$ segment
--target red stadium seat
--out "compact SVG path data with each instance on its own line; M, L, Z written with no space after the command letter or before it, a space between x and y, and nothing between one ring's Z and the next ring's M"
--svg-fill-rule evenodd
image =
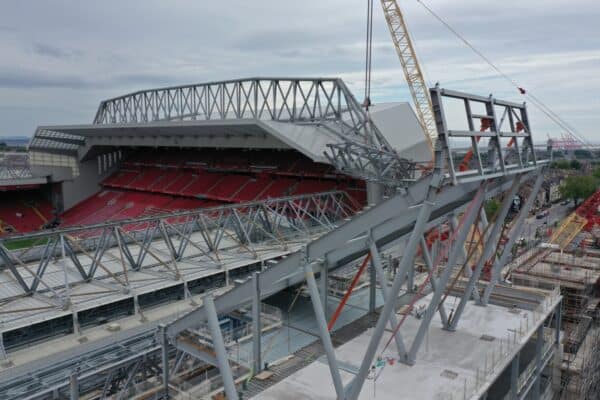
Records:
M245 202L335 190L344 190L357 202L357 209L366 203L365 183L339 174L330 165L316 163L296 151L216 149L145 149L129 154L121 164L121 169L102 182L105 190L83 201L61 215L62 225L91 224L108 221L163 214L167 212L209 207L229 202ZM40 212L48 213L48 209L40 206ZM133 223L131 229L141 226Z

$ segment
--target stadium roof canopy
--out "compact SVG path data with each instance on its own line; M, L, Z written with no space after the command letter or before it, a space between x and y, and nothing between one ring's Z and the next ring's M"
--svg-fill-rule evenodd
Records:
M254 78L247 79L146 90L102 101L92 124L39 127L30 143L29 150L77 156L80 160L94 154L93 148L121 146L249 148L296 149L315 161L330 162L325 154L329 146L347 143L370 144L388 150L395 149L402 158L426 162L431 158L423 133L416 116L408 103L389 103L372 106L370 114L374 126L369 123L368 117L343 82L338 79Z
M40 185L48 182L46 177L35 176L30 169L27 155L23 153L6 153L4 154L0 154L0 192L25 189L36 188Z

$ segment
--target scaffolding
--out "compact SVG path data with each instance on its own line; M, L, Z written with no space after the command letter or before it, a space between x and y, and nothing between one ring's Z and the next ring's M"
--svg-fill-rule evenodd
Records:
M578 255L568 252L541 249L528 252L515 260L516 267L511 276L512 283L520 285L547 289L555 286L560 287L562 297L561 322L563 329L563 356L561 364L560 394L557 398L564 400L576 400L596 399L598 391L600 336L598 327L598 284L600 280L600 259L590 254ZM557 238L565 235L557 232Z
M564 361L563 366L567 373L563 374L563 378L561 382L561 400L590 400L597 399L600 391L600 328L597 325L589 330L585 339L576 354L568 354L568 360Z

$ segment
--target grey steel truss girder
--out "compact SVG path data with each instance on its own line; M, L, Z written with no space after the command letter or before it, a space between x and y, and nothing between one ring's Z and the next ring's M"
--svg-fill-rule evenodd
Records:
M265 119L285 122L302 123L335 124L339 134L345 137L354 138L361 142L366 140L380 148L392 149L384 137L370 126L367 115L341 79L329 78L251 78L145 90L106 100L101 102L94 120L95 124L136 123L153 121L188 120Z
M416 216L432 178L429 176L409 187L405 193L400 193L377 206L360 213L333 230L307 244L305 253L309 262L327 259L327 269L334 269L342 262L346 263L365 255L369 247L369 237L366 231L370 230L373 239L379 248L411 232L414 226ZM287 287L303 282L305 277L301 272L303 255L300 251L291 254L273 267L261 272L261 298L265 298ZM468 203L481 185L480 181L454 186L446 186L440 194L432 212L431 220L435 220ZM215 299L215 304L219 313L231 312L241 305L250 302L252 298L252 288L248 282L234 288L226 294ZM199 327L200 321L205 321L204 308L200 307L166 327L170 339L174 340L179 333L189 328ZM502 192L510 186L511 178L497 178L489 183L487 195L492 196Z
M107 278L113 279L124 292L129 292L127 271L146 271L151 275L154 271L147 269L162 264L175 281L182 278L177 264L182 260L193 261L194 257L207 257L220 266L219 252L227 253L230 247L239 247L249 254L249 258L258 259L257 244L263 246L271 242L286 249L287 244L299 240L306 243L313 235L331 230L355 211L353 202L345 192L326 192L317 194L285 197L279 199L209 208L148 218L101 224L88 227L69 228L26 235L18 235L0 239L0 262L5 270L10 271L23 290L23 295L31 295L39 291L55 290L44 283L43 278L49 264L63 253L62 262L70 261L81 282L108 284ZM9 250L4 244L16 239L45 239L46 244L39 248L40 257L23 262L18 256L23 250ZM110 270L108 262L121 265L118 270ZM28 283L27 275L31 275L32 283ZM165 248L156 248L158 243ZM31 265L36 260L38 265Z
M77 379L81 387L96 387L107 395L111 389L115 389L119 386L118 375L126 377L125 371L129 371L132 366L138 364L138 368L142 367L150 370L155 363L161 348L157 342L155 333L151 330L143 333L122 338L118 341L110 340L98 345L90 343L88 352L82 355L73 355L68 352L58 361L37 365L27 373L26 366L15 367L19 372L5 371L0 381L0 398L23 399L31 400L36 399L51 399L54 394L68 394L70 377L73 371L78 371ZM124 384L124 380L119 383Z
M392 183L413 179L410 172L414 172L414 163L399 157L392 147L341 79L325 78L306 79L300 78L252 78L236 80L145 90L107 100L101 102L94 120L94 124L141 123L155 121L186 120L207 120L211 121L234 120L270 120L296 124L317 126L334 134L342 143L329 145L324 152L329 161L338 168L356 176Z
M498 244L503 226L506 222L505 220L512 205L513 200L518 191L522 177L518 175L513 182L509 191L506 193L496 220L493 223L489 237L484 244L482 253L473 272L470 277L464 292L452 318L448 322L446 329L455 330L460 319L464 311L466 304L470 299L484 267L488 261L494 254Z
M445 137L445 144L447 154L448 174L454 183L485 177L489 178L510 173L521 173L528 169L537 167L539 163L536 158L533 146L532 136L525 104L514 103L496 99L491 96L485 97L444 89L437 86L430 90L438 132ZM455 171L453 151L451 138L469 138L471 142L475 166L463 171ZM469 131L451 129L445 115L444 101L447 98L463 101L465 108L466 123ZM487 138L491 141L488 146L487 163L483 162L477 138ZM473 120L488 121L490 126L482 131L477 131ZM507 157L508 150L515 146L518 154L517 159L511 162ZM482 105L487 112L483 115L479 115L472 112L473 104ZM498 107L503 108L503 113L510 117L499 120L495 112ZM509 125L506 130L502 131L505 120ZM509 143L502 144L508 139Z
M408 354L408 362L415 362L417 353L421 345L426 332L427 331L437 309L443 309L443 305L439 303L446 289L456 264L457 259L462 252L468 234L474 223L483 203L485 197L484 193L486 189L483 184L474 199L465 212L462 225L457 227L457 231L454 232L455 236L454 240L449 243L451 247L448 254L448 259L444 270L437 283L437 287L423 317Z
M490 297L495 286L498 281L501 270L505 265L514 245L521 234L526 218L527 218L543 182L544 178L544 175L540 173L536 178L532 189L525 203L519 212L519 215L515 224L510 233L508 240L503 249L500 257L494 257L494 259L490 281L485 288L484 293L480 301L482 305L487 305Z

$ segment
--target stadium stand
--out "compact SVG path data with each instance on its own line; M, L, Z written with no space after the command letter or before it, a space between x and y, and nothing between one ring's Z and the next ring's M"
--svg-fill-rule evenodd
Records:
M39 230L53 218L53 209L49 201L44 199L40 192L29 190L24 191L12 192L3 193L0 199L0 235L16 232L24 233Z
M206 207L227 203L235 203L344 189L355 201L358 208L366 202L365 183L339 174L329 165L316 163L296 151L191 149L152 149L132 152L123 159L120 169L101 183L103 190L78 204L60 216L63 225L88 224L162 214L170 212Z

